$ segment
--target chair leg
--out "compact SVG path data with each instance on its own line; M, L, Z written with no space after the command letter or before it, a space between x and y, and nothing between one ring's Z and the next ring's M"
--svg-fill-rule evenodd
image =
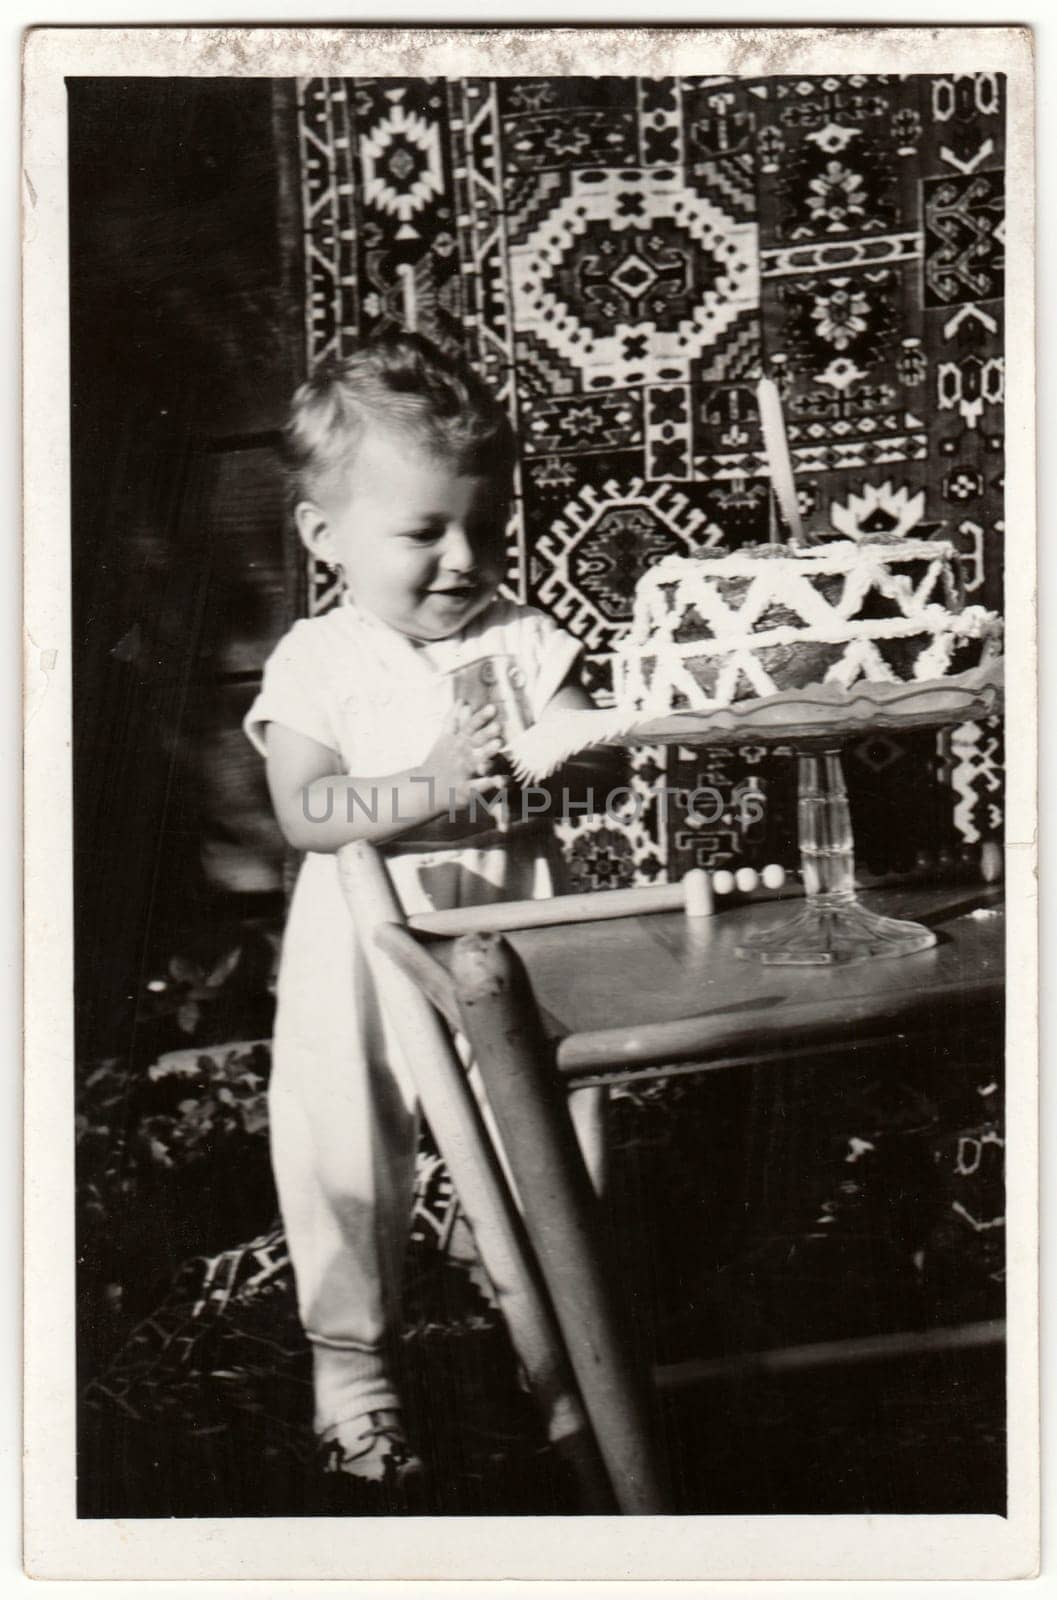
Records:
M577 1142L563 1087L552 1069L553 1052L544 1034L527 976L514 950L500 934L468 934L456 942L453 965L456 991L477 1065L484 1080L532 1240L598 1442L623 1513L654 1514L671 1510L659 1463L655 1456L648 1406L603 1264L596 1200Z
M584 1509L600 1515L614 1510L616 1503L557 1328L538 1275L519 1212L510 1194L449 1033L419 987L373 944L373 931L379 924L406 921L379 853L368 843L356 842L339 852L339 877L365 949L380 1000L413 1075L418 1095L465 1211L528 1382L543 1412L548 1437L577 1479Z

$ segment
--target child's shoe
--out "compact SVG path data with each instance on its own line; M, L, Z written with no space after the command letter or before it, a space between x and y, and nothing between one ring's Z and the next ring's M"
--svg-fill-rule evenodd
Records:
M395 1408L368 1412L327 1428L321 1435L321 1449L324 1454L324 1471L344 1474L362 1480L409 1492L421 1485L425 1474L423 1462L410 1448L404 1428L402 1413Z

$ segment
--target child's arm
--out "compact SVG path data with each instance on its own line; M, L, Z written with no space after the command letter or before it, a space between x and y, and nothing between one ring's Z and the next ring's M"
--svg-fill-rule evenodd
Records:
M286 841L297 850L331 854L352 841L365 840L378 844L470 806L473 798L495 788L496 779L479 776L500 747L493 707L487 706L470 716L458 705L450 710L435 744L419 766L381 777L356 777L343 772L336 752L278 722L268 722L266 732L268 786L277 818Z

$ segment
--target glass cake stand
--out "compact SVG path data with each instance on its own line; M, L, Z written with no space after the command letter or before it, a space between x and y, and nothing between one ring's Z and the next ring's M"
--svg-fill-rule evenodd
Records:
M853 829L842 768L842 749L851 740L881 729L935 728L999 715L1003 704L1002 662L1000 658L956 677L911 684L886 685L859 683L846 690L827 685L786 692L706 712L680 712L636 725L620 742L701 746L747 742L791 745L796 749L798 773L798 830L805 901L802 906L775 927L752 933L736 951L741 958L771 965L828 965L911 954L934 946L937 936L922 924L880 916L862 905L856 894Z

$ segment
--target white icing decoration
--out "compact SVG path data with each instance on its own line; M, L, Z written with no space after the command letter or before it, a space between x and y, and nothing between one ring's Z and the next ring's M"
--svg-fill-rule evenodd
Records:
M810 548L735 552L713 559L668 556L646 573L637 586L631 630L614 651L614 685L619 706L662 715L681 703L702 710L733 703L742 678L757 697L778 692L788 684L771 676L759 653L775 647L795 648L798 643L843 647L843 655L824 672L821 681L847 686L862 678L875 683L899 683L900 675L882 656L877 645L890 640L925 638L930 640L910 669L918 681L947 675L957 641L980 640L988 655L1000 649L1001 621L979 605L958 612L953 546L940 541L906 540L890 543L838 541ZM897 606L899 615L873 619L856 616L871 592ZM774 605L793 612L801 620L754 633L752 626ZM714 660L719 668L711 695L694 677L693 662ZM746 579L749 586L735 606L719 592L718 579ZM676 639L691 610L710 631L709 638ZM844 579L840 595L827 597L820 590L819 579ZM641 667L646 651L653 666L648 687ZM920 576L890 569L922 566Z

